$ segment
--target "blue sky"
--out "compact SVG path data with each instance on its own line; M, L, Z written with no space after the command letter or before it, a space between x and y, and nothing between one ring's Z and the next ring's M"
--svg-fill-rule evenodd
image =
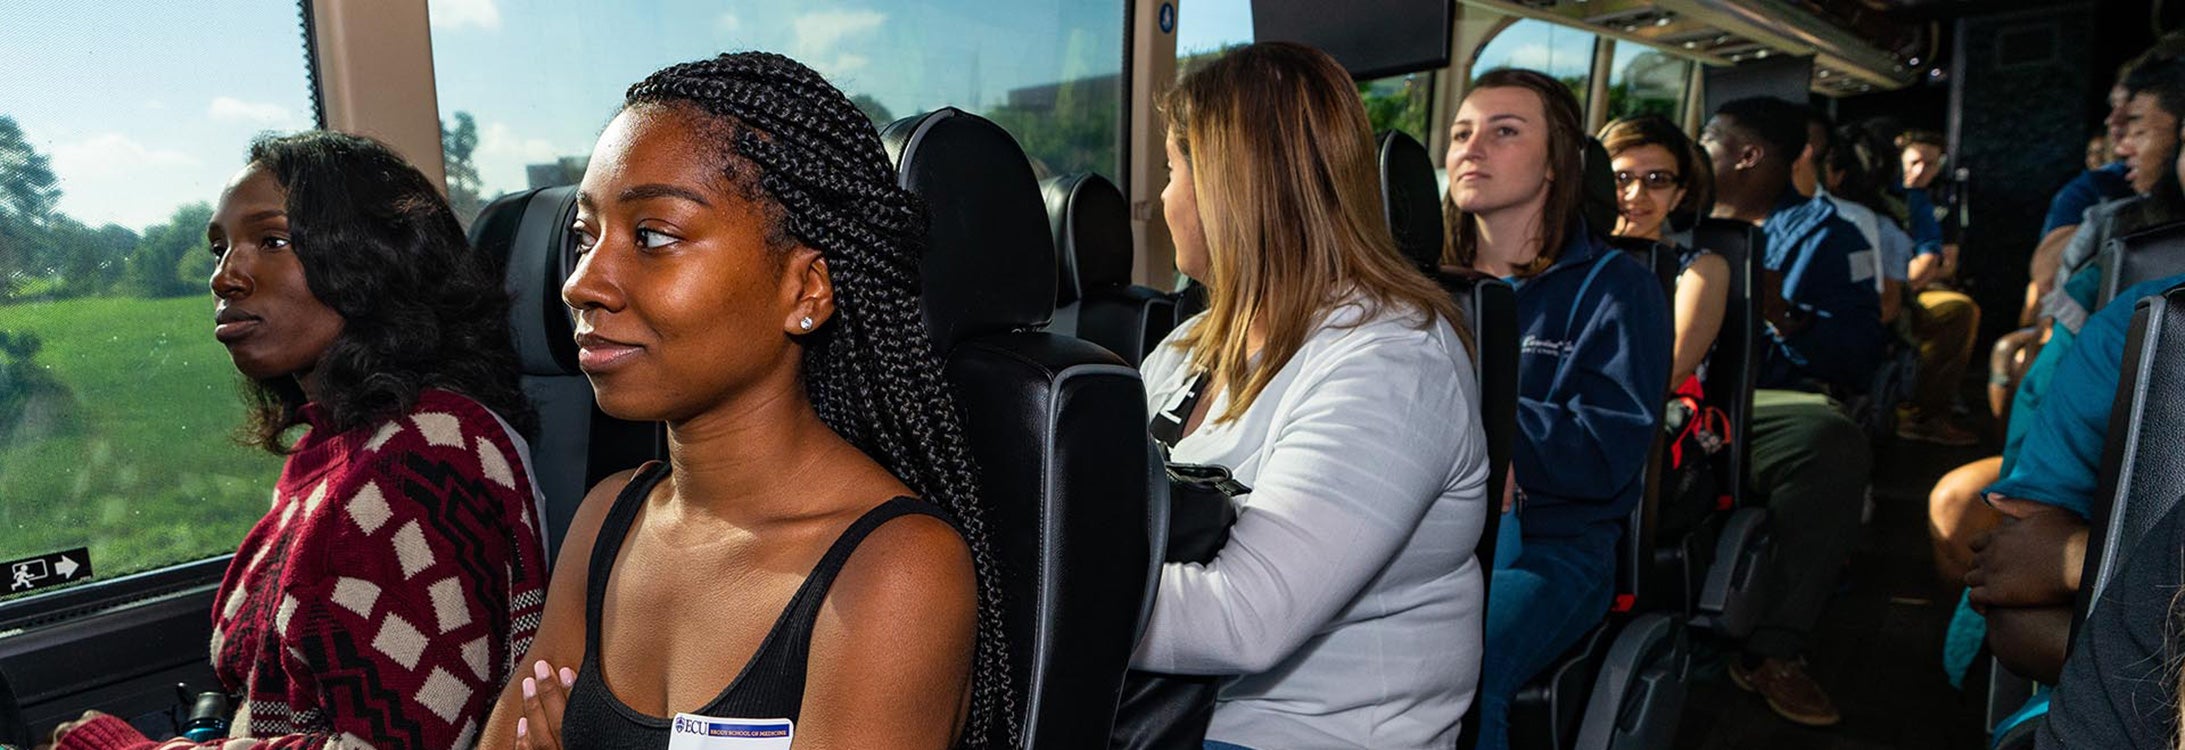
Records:
M815 67L850 94L872 94L898 117L951 104L978 112L1002 103L1011 89L1118 73L1123 63L1121 1L1051 0L810 0L803 2L705 2L670 0L642 8L563 0L433 0L433 42L439 106L445 123L459 110L472 113L482 133L476 161L488 194L525 187L523 166L563 156L584 156L628 86L659 67L733 50L758 49L782 52Z
M476 159L489 194L524 187L523 165L585 154L627 86L663 65L745 48L780 51L813 65L849 92L872 94L899 116L950 104L980 111L1001 104L1011 89L1116 73L1123 64L1121 0L770 0L763 2L668 0L641 7L566 0L430 0L438 105L445 121L457 109L473 113L482 131ZM212 3L118 0L89 9L62 3L12 4L0 39L0 115L14 117L60 178L62 212L90 224L118 223L138 230L165 221L180 204L215 200L255 134L314 127L300 20L294 0L222 0ZM1186 53L1252 38L1247 0L1194 0L1180 4L1179 45Z
M214 200L227 179L242 165L249 138L265 130L291 131L313 126L300 17L294 0L230 0L200 4L139 0L82 6L70 3L10 3L0 36L0 115L14 117L39 152L49 156L63 191L60 210L94 226L111 222L137 229L163 222L183 203Z
M1188 0L1180 6L1177 31L1177 48L1179 56L1218 49L1227 45L1252 42L1254 37L1248 0Z

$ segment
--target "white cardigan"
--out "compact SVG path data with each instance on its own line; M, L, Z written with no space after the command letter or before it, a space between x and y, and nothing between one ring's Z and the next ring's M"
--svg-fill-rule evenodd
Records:
M1240 675L1225 681L1207 738L1263 749L1357 747L1397 749L1449 746L1476 688L1482 650L1482 568L1473 555L1484 518L1488 469L1478 414L1477 380L1462 342L1446 320L1422 330L1419 315L1392 311L1369 319L1358 302L1332 310L1238 421L1216 423L1230 396L1219 392L1203 425L1175 445L1172 461L1225 466L1251 488L1227 545L1210 564L1165 564L1152 617L1133 659L1133 667L1171 673ZM1150 414L1173 407L1193 380L1184 352L1171 343L1204 316L1181 325L1143 364Z

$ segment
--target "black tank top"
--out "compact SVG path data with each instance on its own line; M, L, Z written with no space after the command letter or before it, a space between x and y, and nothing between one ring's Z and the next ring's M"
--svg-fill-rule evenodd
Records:
M815 620L832 582L854 550L869 533L891 519L907 515L929 515L954 525L952 520L933 505L910 497L896 497L870 510L848 527L821 558L793 596L740 674L712 701L688 713L720 718L799 720L810 638ZM656 750L667 747L673 717L653 717L630 707L614 696L602 678L600 638L604 595L613 563L636 515L653 488L669 474L666 463L655 463L639 471L618 495L599 531L588 569L586 609L586 654L564 708L562 744L572 749Z

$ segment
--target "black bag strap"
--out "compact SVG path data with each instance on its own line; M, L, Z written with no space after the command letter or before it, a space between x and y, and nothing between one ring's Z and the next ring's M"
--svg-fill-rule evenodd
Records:
M1149 423L1148 432L1162 447L1164 456L1182 439L1185 423L1189 420L1208 389L1211 379L1211 373L1202 373L1194 379L1181 399L1168 409L1156 413Z

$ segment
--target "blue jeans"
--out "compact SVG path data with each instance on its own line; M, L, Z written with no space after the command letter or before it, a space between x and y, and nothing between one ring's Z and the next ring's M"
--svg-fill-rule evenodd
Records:
M1485 648L1478 699L1481 703L1479 750L1505 750L1509 743L1509 705L1516 692L1528 681L1549 666L1604 618L1613 588L1614 552L1621 525L1613 522L1596 524L1574 537L1527 537L1522 551L1509 568L1494 571L1486 613Z
M1205 740L1203 746L1204 750L1254 750L1245 746L1213 740Z

